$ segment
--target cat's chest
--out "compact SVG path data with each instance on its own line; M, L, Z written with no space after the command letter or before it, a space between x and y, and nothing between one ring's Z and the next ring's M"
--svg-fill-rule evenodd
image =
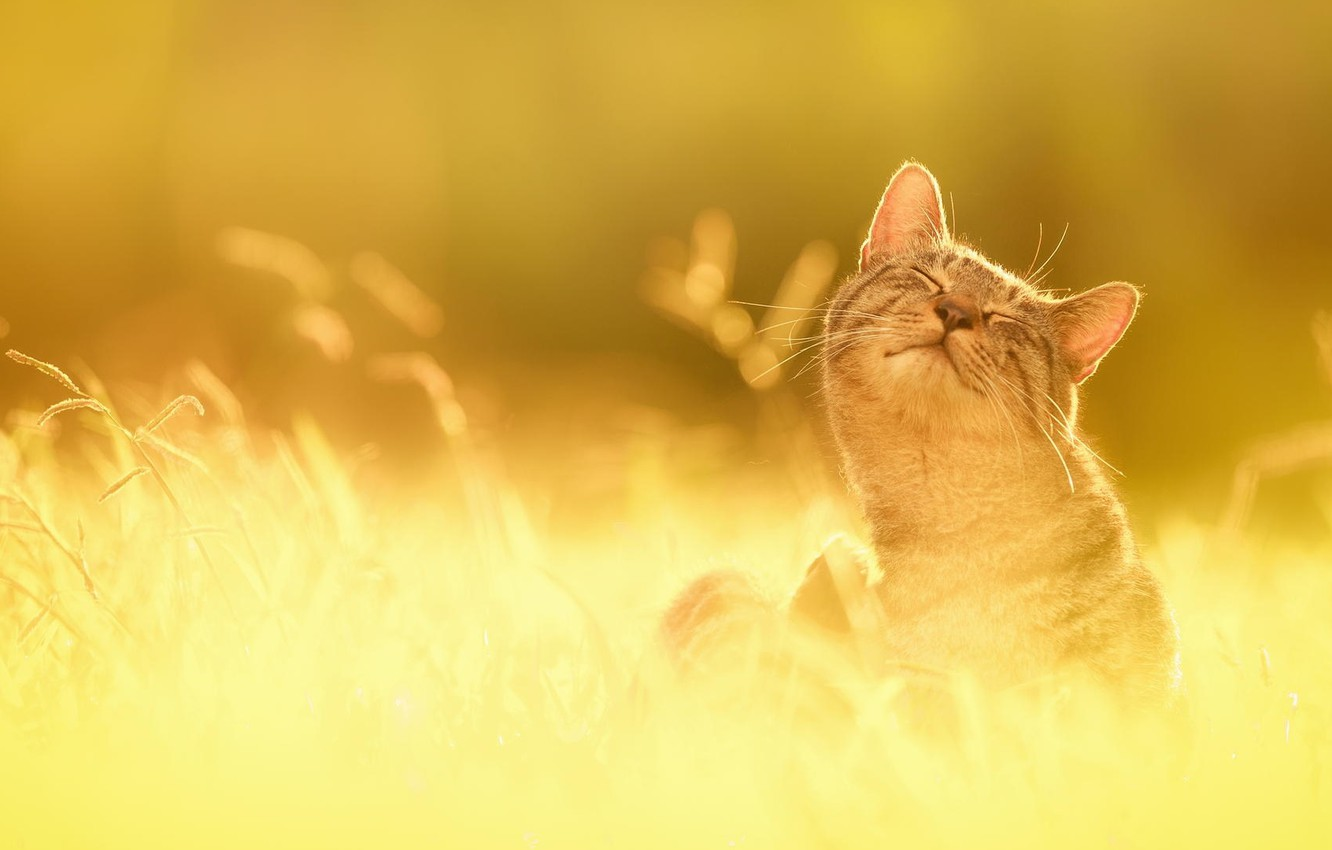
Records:
M1010 682L1032 677L1055 663L1059 649L1058 625L1071 600L1066 571L1050 561L1059 559L1051 553L1034 552L1015 558L1012 552L983 553L936 550L923 560L918 553L880 554L884 575L877 592L885 614L885 640L889 656L948 669L967 669L984 674L982 678Z

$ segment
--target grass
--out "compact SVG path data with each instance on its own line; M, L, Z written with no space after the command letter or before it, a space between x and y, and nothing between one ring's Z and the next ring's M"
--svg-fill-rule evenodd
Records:
M0 439L0 846L21 847L1028 847L1318 847L1332 843L1332 791L1324 771L1332 752L1332 544L1261 548L1192 520L1162 518L1138 530L1180 616L1190 711L1187 726L1128 742L1097 722L1060 728L1055 700L1014 703L956 690L964 719L956 742L945 747L907 731L897 682L839 681L854 721L834 728L798 721L803 694L758 673L682 688L654 654L655 618L689 577L716 566L741 566L778 597L832 533L856 533L857 522L794 409L756 366L777 363L771 326L710 320L728 314L725 221L701 219L704 272L656 273L654 297L717 346L771 402L766 438L790 441L789 462L756 467L713 458L706 479L674 473L666 437L622 447L615 516L578 525L550 522L473 436L446 374L425 355L382 356L369 363L379 378L412 382L428 396L446 452L427 492L372 488L373 464L339 454L308 419L281 433L254 433L229 388L196 363L186 395L135 420L94 380L21 355L13 359L52 378L48 411L15 420ZM817 247L800 261L817 282L829 266ZM310 259L301 274L323 281Z

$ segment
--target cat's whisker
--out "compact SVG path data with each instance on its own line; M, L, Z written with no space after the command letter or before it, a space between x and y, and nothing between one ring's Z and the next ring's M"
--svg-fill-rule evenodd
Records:
M751 384L758 382L772 372L780 370L782 366L813 348L817 347L818 343L812 343L773 364L766 369L749 379Z
M887 325L876 326L853 328L838 331L833 333L804 339L818 339L827 342L836 342L844 339L853 338L869 335L880 335L892 329Z
M825 344L819 354L812 358L809 363L792 377L797 378L813 367L830 362L857 344L865 340L859 335L849 340L843 337L835 339L832 345ZM872 331L868 331L863 335L881 335L882 331L876 329Z
M1053 398L1046 392L1042 392L1043 396L1050 406L1050 411L1055 417L1057 421L1061 426L1067 439L1071 442L1079 442L1073 423L1068 416Z
M1051 446L1059 460L1064 471L1069 488L1070 495L1074 495L1076 491L1074 480L1064 455L1048 432L1042 429L1041 433L1043 434Z
M825 334L817 336L799 337L785 341L785 345L788 349L809 344L822 342L825 346L847 340L877 336L891 329L887 326L876 326L865 328L855 328L837 332L833 334Z
M1053 272L1053 268L1051 268L1029 283L1033 286L1037 286L1042 282Z
M1054 451L1064 471L1069 488L1070 495L1076 494L1076 489L1072 473L1062 452L1049 432L1044 428L1038 429Z
M996 368L994 376L1022 403L1027 412L1032 418L1033 424L1039 427L1043 427L1043 423L1036 413L1027 402L1035 402L1034 398L1010 378L1002 374Z
M861 329L841 332L830 337L814 337L813 341L779 361L753 377L750 381L758 381L773 371L780 370L782 366L822 344L822 350L805 366L791 376L791 380L800 377L809 369L811 364L820 363L830 355L828 341L841 342L848 336L854 338L837 350L834 354L859 341L862 336L882 334L882 329Z
M1059 416L1069 440L1080 447L1096 460L1103 464L1106 468L1122 477L1126 474L1107 461L1078 436L1072 422L1070 422L1066 414L1054 399L1045 393L1047 399Z
M811 321L816 317L807 315L795 319L763 325L759 327L759 333L768 333L781 328L790 326L794 327L806 322Z
M785 327L789 329L784 341L788 347L798 342L822 338L821 334L802 337L795 337L795 331L806 323L821 318L824 324L834 318L865 318L883 322L884 317L871 313L843 308L834 308L830 306L826 308L809 308L806 313L794 319L762 324L757 333L765 337L772 337L778 329ZM771 304L769 309L790 309ZM741 304L747 302L730 302L734 304Z
M878 338L883 338L887 336L882 328L865 328L848 331L842 331L826 337L821 351L804 367L795 374L792 379L797 378L812 368L829 363L856 345Z
M1003 377L999 376L1015 394L1019 401L1032 417L1037 429L1054 451L1064 471L1069 488L1070 495L1074 495L1076 491L1074 480L1070 468L1064 455L1047 427L1030 407L1023 398L1035 402L1018 387ZM1049 426L1053 426L1053 418Z
M804 337L792 337L785 340L788 346L810 341L825 340L835 340L848 335L869 334L881 333L892 326L885 322L882 326L866 328L854 328L836 332L832 334L823 334Z
M826 318L838 316L851 316L879 318L876 314L860 311L841 308L822 310L815 308L810 308L808 314L797 318L763 325L764 330L812 320L819 318ZM746 306L741 302L729 302L742 306Z
M1049 407L1041 401L1001 376L997 376L1006 382L1012 391L1051 414L1051 425L1057 424L1063 437L1069 444L1082 450L1111 471L1123 477L1123 472L1102 457L1083 440L1079 437L1073 424L1058 403L1047 392L1042 392Z
M849 328L844 328L831 332L835 334L844 332L848 330L859 330L867 327L890 327L892 324L888 317L880 316L857 316L852 318L867 319L870 321L861 323ZM826 328L817 336L820 338L825 337L829 332ZM812 334L810 338L816 338ZM794 340L799 338L792 337Z
M792 381L797 380L812 369L824 362L820 356L812 359L803 366L790 377ZM815 391L817 394L817 389Z
M875 314L833 306L831 302L825 304L805 307L746 301L731 299L725 303L736 306L762 308L770 312L780 310L793 311L802 314L795 318L778 322L759 321L758 333L766 334L776 329L790 325L796 325L821 318L825 321L833 316L854 316L878 318Z
M791 380L793 381L798 379L811 370L820 366L826 362L826 358L821 354L809 361L791 376Z
M991 355L983 349L979 349L979 358L987 369L977 369L979 376L984 378L995 391L995 398L999 397L999 390L994 381L1001 381L1012 389L999 370L999 366ZM1008 421L1008 428L1012 434L1015 444L1018 445L1019 468L1023 470L1023 477L1026 477L1026 460L1023 456L1022 443L1018 435L1018 428L1007 408L999 399L999 408ZM1035 420L1027 406L1023 404L1023 410ZM1023 401L1018 399L1020 405Z
M831 304L806 307L780 305L738 300L727 300L728 304L774 310L781 310L796 311L809 314L786 322L764 325L765 328L778 327L782 324L799 322L814 318L820 314L824 317L839 315L853 315L867 317L880 317L876 314L842 307L835 307Z
M1033 409L1033 405L1036 405L1036 400L1021 387L1005 376L996 373L995 377L1005 385L1021 405L1023 409L1031 419L1033 426L1038 430L1044 430L1052 423L1048 420L1044 422L1038 414L1037 409ZM1038 406L1042 412L1049 413Z
M736 305L768 309L789 310L805 312L812 312L820 309L816 306L806 307L772 304L761 302L755 302L733 299L728 299L726 303Z
M1025 459L1016 425L1002 400L998 396L998 389L991 377L984 369L976 369L974 374L981 382L982 394L990 405L1006 422L1013 438L1018 458L1020 478L1025 482Z
M1043 243L1043 224L1038 223L1038 242L1031 261L1027 270L1021 277L1025 280L1029 280L1040 255L1040 251Z
M1059 458L1059 465L1064 467L1064 476L1068 481L1068 493L1073 494L1079 491L1074 484L1074 477L1068 465L1068 461L1051 431L1055 429L1055 417L1049 416L1051 410L1045 410L1036 399L1030 396L1020 388L1010 382L1011 389L1031 402L1030 406L1023 402L1036 425L1036 429L1055 452L1055 456ZM1043 422L1033 409L1032 411L1031 404L1047 413L1048 418ZM1063 427L1062 431L1068 437L1072 436L1071 430ZM1078 445L1073 437L1069 446Z
M997 373L988 374L983 370L978 370L978 374L991 389L995 401L995 405L1006 420L1017 450L1021 477L1025 480L1025 458L1021 440L1018 433L1016 424L1006 406L998 396L999 391L994 379L1000 377Z
M1062 246L1069 230L1069 225L1066 223L1059 240L1055 247L1045 261L1036 270L1033 274L1039 279L1042 271L1049 265Z

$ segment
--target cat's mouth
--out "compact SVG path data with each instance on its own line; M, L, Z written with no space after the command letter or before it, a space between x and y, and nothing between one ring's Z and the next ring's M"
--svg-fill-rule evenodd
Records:
M960 352L955 353L947 342L947 337L935 341L915 344L901 348L885 350L883 358L888 359L914 352L924 359L918 362L921 368L929 369L932 363L946 363L948 368L966 388L983 395L983 391L971 377L970 370L965 367L965 355L959 360Z
M943 338L936 341L912 345L897 349L890 349L884 352L884 357L889 358L917 351L927 354L933 352L947 360L955 370L957 366Z

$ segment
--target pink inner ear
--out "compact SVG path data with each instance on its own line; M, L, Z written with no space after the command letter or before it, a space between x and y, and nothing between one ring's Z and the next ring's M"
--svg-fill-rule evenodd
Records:
M947 237L946 223L937 184L928 170L917 164L911 163L902 167L891 180L878 207L868 236L862 246L861 261L862 268L876 255L900 253L919 243Z
M1061 334L1063 347L1077 366L1074 371L1074 383L1081 383L1095 371L1099 362L1122 337L1136 312L1137 292L1125 284L1108 284L1065 302L1074 308L1073 314L1068 316Z

